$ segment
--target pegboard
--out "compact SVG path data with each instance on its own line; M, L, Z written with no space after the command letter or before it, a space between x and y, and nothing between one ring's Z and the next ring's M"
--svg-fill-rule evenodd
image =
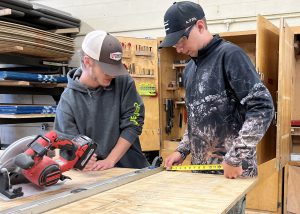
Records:
M159 82L158 77L158 61L157 40L155 39L136 38L124 37L117 37L122 45L123 54L123 58L122 60L128 70L128 73L133 77L138 92L141 96L143 100L145 107L145 118L142 135L140 137L141 145L143 151L156 151L160 150L160 140L159 117L159 108L158 85Z

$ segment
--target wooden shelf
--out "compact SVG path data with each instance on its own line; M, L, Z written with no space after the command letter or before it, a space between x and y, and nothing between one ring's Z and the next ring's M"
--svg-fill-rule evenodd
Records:
M153 53L149 51L136 51L135 54L137 56L141 56L152 57L153 55Z
M4 114L0 114L0 124L12 124L31 123L37 123L50 122L54 122L55 116L55 114L22 114L12 115Z
M300 136L300 127L291 127L291 135L294 136Z
M173 64L172 67L174 69L179 68L183 68L188 64L186 63L184 64Z
M287 163L290 165L293 166L299 166L300 168L300 161L291 161Z
M18 119L29 118L42 118L55 117L55 114L0 114L0 118Z
M175 107L176 109L178 105L185 105L185 101L175 101Z
M174 91L179 89L179 87L167 87L166 90L169 91Z
M141 75L131 74L130 73L131 77L136 78L155 78L155 76L153 75Z
M23 81L5 80L0 80L0 86L7 86L24 87L33 87L50 88L63 88L67 86L67 83L51 83L33 82Z

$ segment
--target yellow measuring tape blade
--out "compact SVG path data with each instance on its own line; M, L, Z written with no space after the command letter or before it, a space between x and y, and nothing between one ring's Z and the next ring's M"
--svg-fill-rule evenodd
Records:
M170 170L179 171L198 170L203 170L201 171L210 170L223 170L223 166L220 164L209 164L207 165L184 165L172 166Z

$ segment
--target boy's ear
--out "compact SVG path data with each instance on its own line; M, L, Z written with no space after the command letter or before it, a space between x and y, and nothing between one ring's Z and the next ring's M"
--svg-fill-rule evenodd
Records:
M196 26L200 33L201 32L205 29L205 23L201 20L199 20L196 22Z
M85 66L86 68L87 66L87 68L92 66L92 61L88 56L84 56L83 61L83 62Z

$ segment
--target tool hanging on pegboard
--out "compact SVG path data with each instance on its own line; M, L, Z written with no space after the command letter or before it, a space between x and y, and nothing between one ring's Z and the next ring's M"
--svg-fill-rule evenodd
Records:
M174 110L174 101L171 99L167 99L169 98L165 99L165 103L166 119L166 128L165 130L168 135L171 133L171 130L173 126Z
M151 83L139 83L137 89L138 93L142 96L155 96L157 95L156 88L155 84Z
M179 87L183 87L183 75L181 71L180 70L177 74L177 79L178 85Z

